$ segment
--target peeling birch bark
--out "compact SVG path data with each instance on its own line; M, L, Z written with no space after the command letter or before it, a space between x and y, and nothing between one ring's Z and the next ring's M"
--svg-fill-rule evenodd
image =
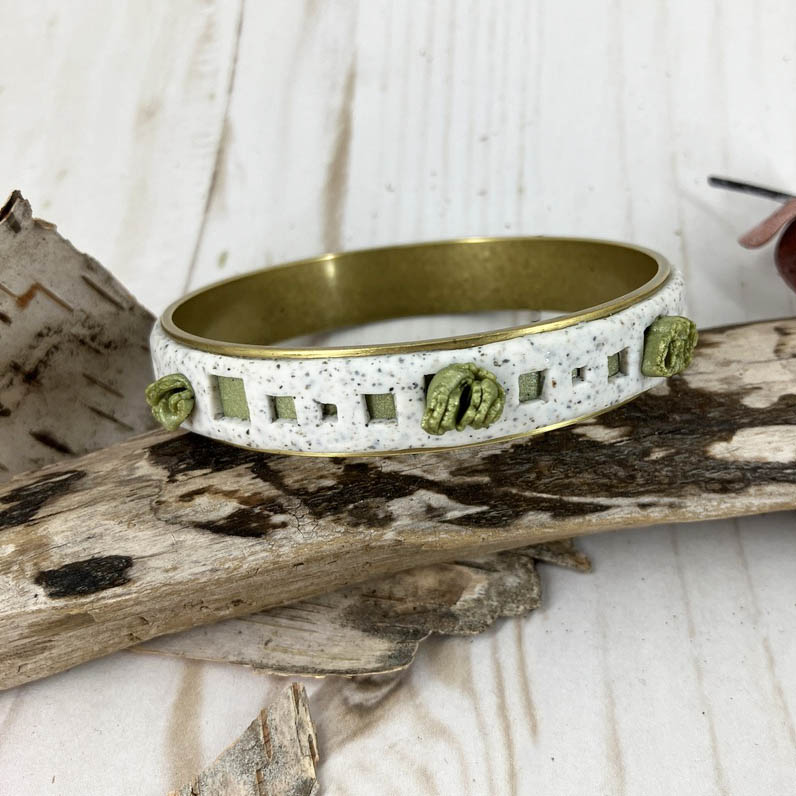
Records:
M796 319L786 319L704 332L696 361L687 374L596 420L526 440L453 452L385 458L321 459L268 455L226 446L191 434L151 433L20 478L0 487L0 687L10 687L151 638L293 602L393 572L573 536L631 526L699 520L796 508L796 451L782 451L783 429L796 425Z
M264 796L314 796L320 791L315 770L319 759L316 732L311 718L305 688L294 682L267 708L263 710L232 746L228 748L206 769L194 779L177 790L169 792L168 796Z
M589 560L575 548L570 539L559 542L495 553L475 559L417 568L287 606L151 640L132 650L167 654L196 659L242 664L273 673L319 676L333 674L350 676L390 672L410 665L421 642L431 634L472 635L482 632L500 617L519 616L536 609L541 603L541 582L534 562L546 561L582 571L590 569Z
M105 447L154 426L152 416L138 398L151 377L148 337L153 318L102 266L58 234L54 225L33 217L29 203L16 190L0 210L0 481L6 481L11 475Z

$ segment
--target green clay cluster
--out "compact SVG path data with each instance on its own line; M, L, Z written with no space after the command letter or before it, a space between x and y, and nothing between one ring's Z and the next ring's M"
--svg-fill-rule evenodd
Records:
M647 328L641 370L644 375L666 377L680 373L690 365L698 337L696 326L692 320L682 316L661 316Z
M435 375L428 386L426 398L426 408L421 423L422 428L429 434L440 435L452 430L463 431L468 425L475 429L486 428L500 417L505 404L505 392L494 374L472 363L448 365Z
M166 429L170 431L176 430L190 415L194 406L194 394L191 384L183 374L170 374L159 379L146 388L146 399L156 420Z

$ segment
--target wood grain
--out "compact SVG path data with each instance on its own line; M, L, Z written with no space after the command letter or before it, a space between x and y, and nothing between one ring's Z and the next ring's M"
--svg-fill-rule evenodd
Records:
M720 5L657 1L639 9L605 0L587 4L507 0L496 7L472 2L464 13L454 0L423 4L382 1L325 4L279 0L269 5L248 3L220 166L188 286L193 289L221 277L330 250L474 235L568 234L627 240L661 251L687 273L693 314L700 327L796 314L795 296L780 289L767 253L740 253L735 239L768 209L749 197L727 196L708 187L704 178L712 170L776 185L796 184L796 153L786 132L796 112L788 31L796 27L796 7L761 2L752 9L736 0ZM262 58L261 42L269 41L269 59ZM152 306L162 308L162 299L152 290Z
M321 459L267 455L221 445L196 435L154 433L11 482L0 489L3 599L0 611L0 684L8 687L157 636L291 602L394 571L559 538L629 526L734 516L796 506L794 395L796 319L734 327L705 333L695 365L684 375L593 421L524 441L449 453L363 459Z
M4 46L5 66L1 83L7 131L12 120L16 132L4 139L0 161L5 191L20 185L41 216L54 218L78 248L113 266L114 273L138 299L153 309L182 292L219 149L237 38L240 4L234 0L183 0L142 9L137 2L98 7L81 1L71 9L53 0L44 0L36 5L6 9Z

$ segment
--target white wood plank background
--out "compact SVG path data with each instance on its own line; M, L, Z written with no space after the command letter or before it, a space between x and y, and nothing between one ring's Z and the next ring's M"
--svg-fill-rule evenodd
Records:
M769 251L745 253L733 239L772 208L762 201L707 189L704 176L715 171L796 191L796 5L788 0L495 0L491 2L396 0L233 0L0 2L0 175L7 189L20 186L41 215L110 268L155 312L188 289L226 275L331 249L479 234L570 234L625 239L659 249L687 271L693 316L703 325L795 314L796 300L776 276ZM583 542L597 566L591 577L545 569L546 607L527 619L507 621L477 639L430 642L404 679L308 682L324 758L320 773L328 794L781 794L796 793L796 540L792 514L601 536ZM282 682L241 669L123 653L0 695L0 794L162 793L193 773L241 731Z

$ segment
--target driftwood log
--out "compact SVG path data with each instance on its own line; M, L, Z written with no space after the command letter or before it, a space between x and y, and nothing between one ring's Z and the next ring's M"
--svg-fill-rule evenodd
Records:
M592 422L523 441L450 453L362 459L314 459L267 455L228 447L191 434L153 433L14 480L0 489L0 686L12 686L154 637L304 599L383 574L432 563L467 558L543 541L628 526L706 519L796 507L796 320L792 319L705 331L696 361L687 374Z
M461 636L479 634L499 618L526 614L540 605L542 589L536 561L552 563L582 571L590 570L590 561L576 549L570 539L494 553L473 560L419 567L290 605L157 638L131 649L136 651L161 653L196 659L242 664L270 672L318 676L332 674L351 676L394 671L411 664L420 643L432 633Z
M148 336L154 318L97 261L74 248L50 223L33 217L30 205L16 190L0 210L0 481L6 481L13 474L97 450L155 426L146 405L125 396L139 396L151 377Z
M169 796L313 796L320 792L315 770L319 758L316 732L310 715L306 692L299 684L293 683L267 708L263 710L231 747L227 748L206 770L178 790L170 791Z

